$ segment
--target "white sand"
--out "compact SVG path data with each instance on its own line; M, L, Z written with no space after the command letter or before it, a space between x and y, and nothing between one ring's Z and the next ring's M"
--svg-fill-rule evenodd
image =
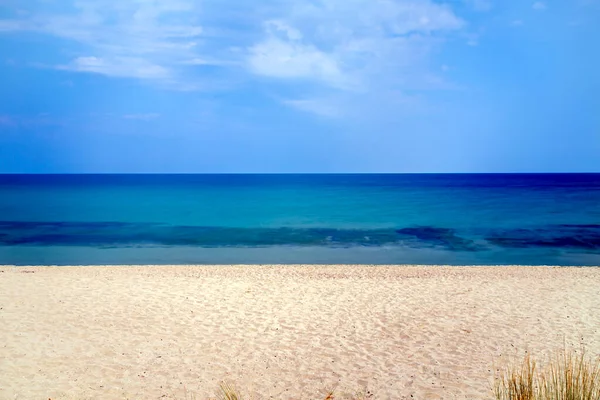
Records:
M257 399L316 399L328 388L336 387L343 393L367 387L375 399L490 399L493 364L501 364L505 357L520 357L527 350L542 357L550 350L584 344L591 355L600 354L600 268L503 267L225 266L98 267L0 267L0 364L0 399L204 399L213 396L220 380L229 380Z

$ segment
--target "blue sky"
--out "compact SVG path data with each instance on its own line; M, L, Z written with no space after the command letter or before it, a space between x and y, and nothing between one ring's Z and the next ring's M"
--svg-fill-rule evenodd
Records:
M443 1L421 0L168 0L1 0L0 5L0 172L517 172L600 172L600 0L541 1L459 0Z

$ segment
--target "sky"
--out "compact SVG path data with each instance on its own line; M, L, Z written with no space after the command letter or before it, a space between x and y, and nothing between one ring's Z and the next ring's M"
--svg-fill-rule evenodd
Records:
M443 172L600 172L600 0L447 0L160 0L0 0L0 173L234 173Z

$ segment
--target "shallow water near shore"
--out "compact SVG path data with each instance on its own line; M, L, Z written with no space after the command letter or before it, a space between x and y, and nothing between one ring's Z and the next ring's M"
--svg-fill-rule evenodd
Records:
M0 264L200 264L323 263L490 265L495 264L568 265L600 265L600 174L378 174L356 175L0 175Z

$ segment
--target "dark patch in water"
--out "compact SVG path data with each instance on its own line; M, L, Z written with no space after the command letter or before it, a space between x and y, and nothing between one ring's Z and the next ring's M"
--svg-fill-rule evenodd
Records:
M562 225L557 225L558 227L569 228L576 228L591 229L595 229L600 230L600 225L598 224L560 224Z
M358 230L319 228L242 228L187 226L175 226L163 224L141 223L92 222L40 222L0 221L0 244L9 245L42 245L99 246L103 247L110 246L153 245L176 246L224 247L233 246L262 246L285 245L312 246L378 246L397 243L398 236L393 229Z
M485 250L489 248L486 243L506 248L538 248L571 249L592 252L600 251L600 225L594 224L568 225L552 225L529 229L483 230L468 233L474 240L458 235L455 229L430 226L407 227L399 229L344 229L322 228L251 228L188 226L177 226L154 223L89 222L56 222L0 221L0 245L11 246L29 245L46 246L88 246L103 247L162 246L231 247L255 247L289 245L294 246L346 247L359 246L400 246L419 249L434 248L460 252Z
M403 228L396 231L399 235L412 236L420 241L431 245L444 247L450 250L461 251L471 251L478 250L479 248L474 241L457 236L454 229L425 226L420 227L415 227Z
M591 251L600 250L600 225L591 224L577 225L569 225L565 224L549 226L544 229L519 229L505 230L493 233L485 238L490 242L499 246L511 248L522 248L535 247L565 249L575 249Z

